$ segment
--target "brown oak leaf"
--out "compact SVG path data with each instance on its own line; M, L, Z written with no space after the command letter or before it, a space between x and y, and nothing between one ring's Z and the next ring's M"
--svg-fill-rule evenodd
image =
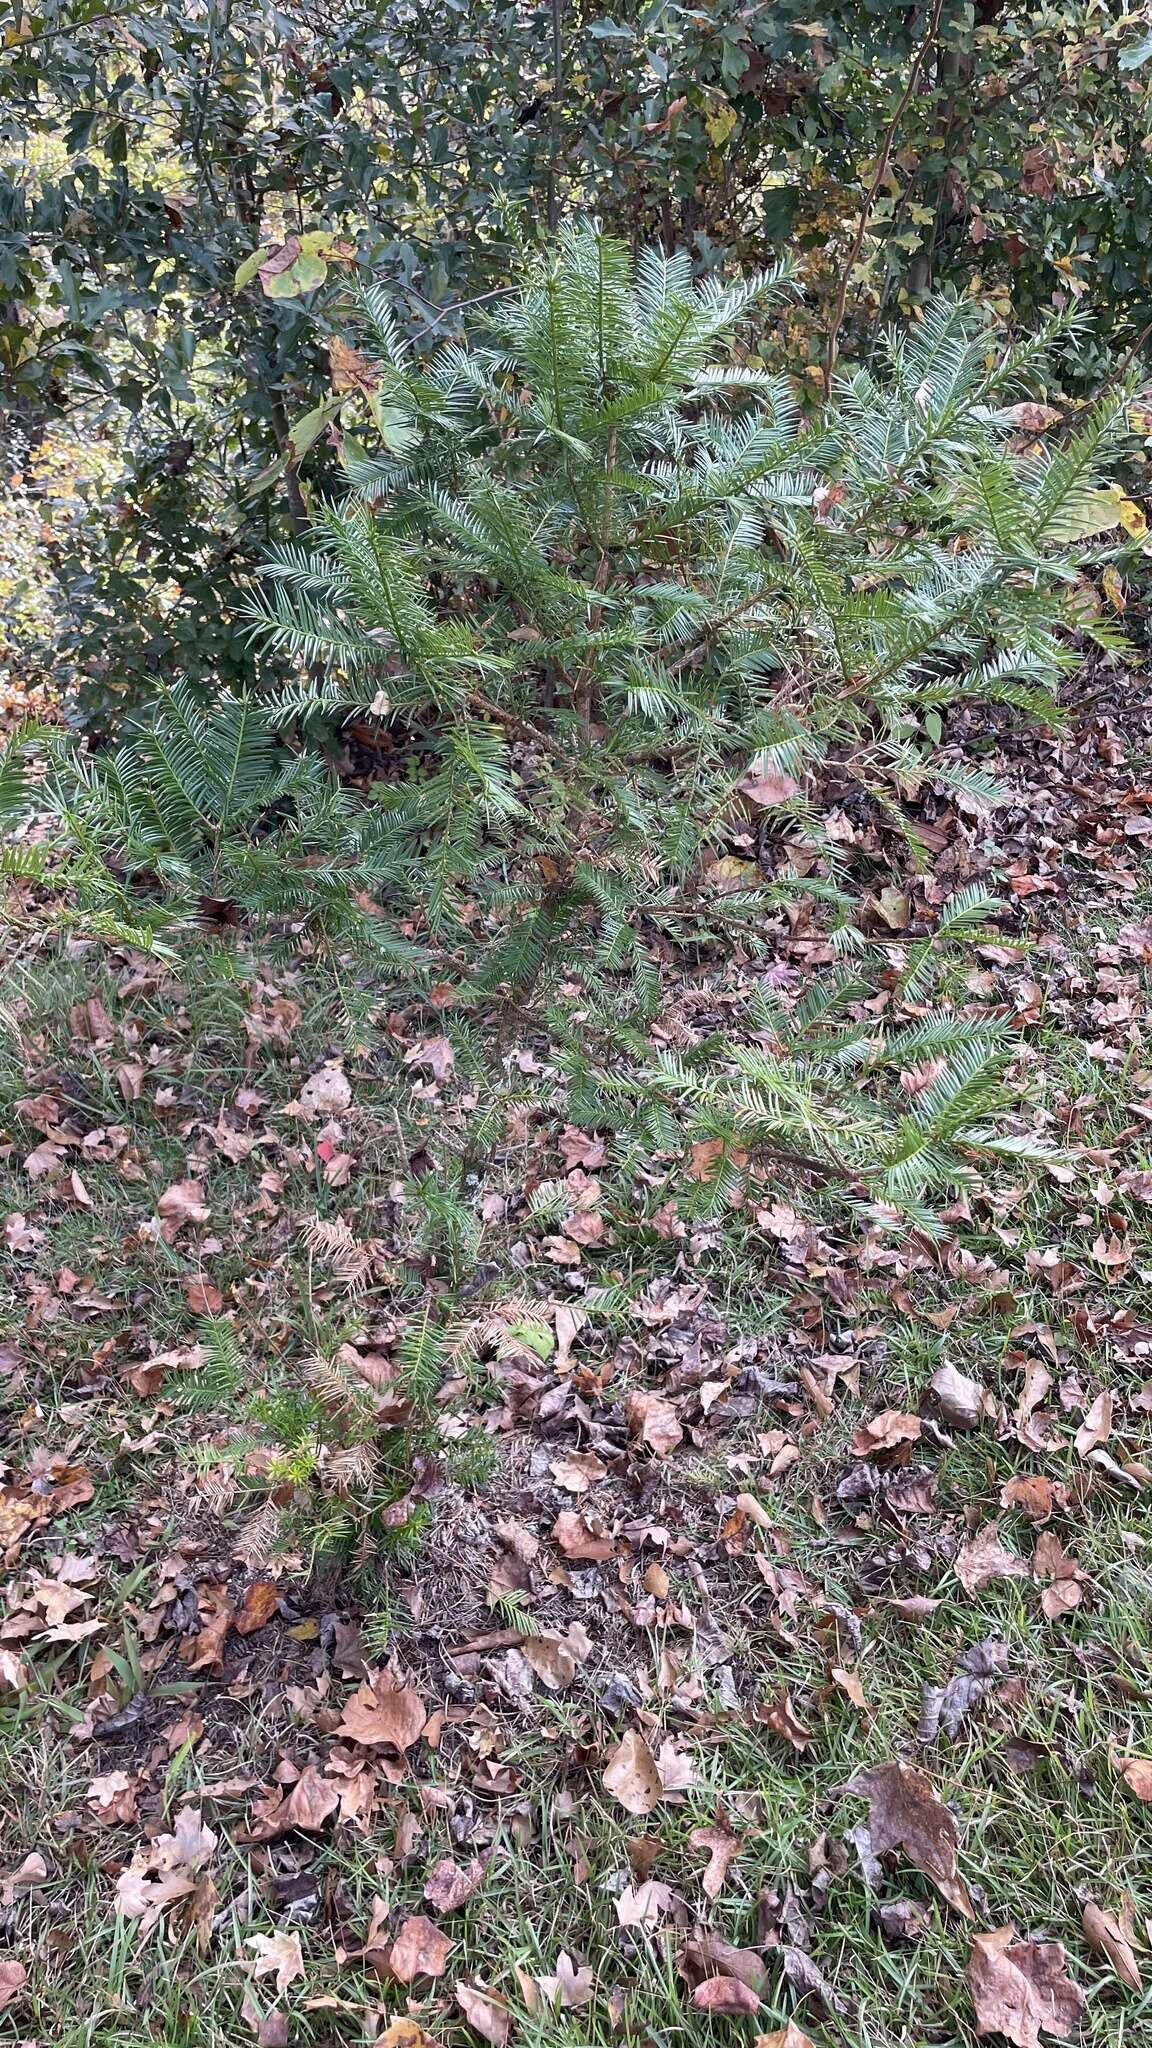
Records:
M1019 2048L1040 2048L1041 2032L1064 2037L1078 2024L1086 2004L1084 1993L1066 1973L1064 1948L1060 1943L1017 1940L1015 1927L1008 1925L973 1935L966 1975L975 2010L977 2035L999 2033Z
M845 1789L863 1796L869 1801L868 1833L873 1854L878 1858L890 1850L903 1850L950 1904L970 1918L973 1910L965 1887L956 1870L957 1830L953 1814L938 1798L927 1775L913 1766L891 1763L859 1772Z

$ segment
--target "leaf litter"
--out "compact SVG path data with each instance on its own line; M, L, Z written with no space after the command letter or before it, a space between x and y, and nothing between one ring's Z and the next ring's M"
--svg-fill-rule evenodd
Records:
M538 1225L515 1184L490 1201L486 1244L517 1247L528 1337L482 1345L455 1393L461 1427L486 1436L499 1468L479 1501L446 1477L445 1436L424 1551L386 1574L394 1615L387 1645L358 1640L365 1604L339 1586L310 1590L299 1554L241 1562L225 1408L198 1425L208 1483L176 1477L181 1405L210 1368L201 1325L226 1321L262 1379L291 1344L293 1232L316 1174L335 1192L354 1165L373 1084L368 1065L322 1047L297 1055L302 1005L263 984L243 1028L271 1072L207 1105L183 1104L180 1033L156 1026L146 1053L114 991L69 1028L112 1075L126 1131L67 1110L49 1056L38 1057L18 1162L23 1192L6 1231L26 1324L0 1369L21 1421L0 1476L0 1542L9 1576L0 1639L0 1693L20 1698L53 1658L77 1705L64 1748L75 1773L67 1836L97 1860L105 1902L138 1939L218 1947L240 1857L273 1931L245 1931L234 1962L261 1995L314 2005L373 2010L352 1960L415 2007L381 2027L390 2048L430 2048L459 2026L503 2048L528 2014L622 2010L651 1944L667 1941L693 2008L737 2030L794 2002L799 2017L757 2037L765 2048L808 2048L848 2008L832 1929L863 1875L881 1936L912 1953L943 1916L960 1973L965 1922L1014 1905L983 1860L960 1737L976 1715L990 1750L1097 1785L1110 1772L1131 1804L1152 1800L1152 1769L1121 1706L1134 1679L1090 1633L1107 1588L1084 1531L1093 1513L1145 1488L1152 1344L1127 1281L1152 1183L1123 1138L1094 1147L1088 1110L1069 1097L1059 1111L1075 1142L1050 1239L1029 1245L1020 1194L971 1195L951 1242L830 1229L795 1186L761 1188L756 1227L788 1308L774 1331L749 1330L712 1279L713 1224L630 1190L668 1259L638 1290L632 1313L606 1328L594 1296L629 1227L608 1134L524 1122L524 1176L557 1183L554 1226ZM1072 956L1056 927L1040 931L1050 1002L1088 1014L1087 1056L1105 1077L1123 1072L1135 1131L1152 1123L1152 1090L1129 1032L1152 937L1127 910L1134 874L1097 719L1079 724L1069 811L1089 892L1125 906L1119 932ZM1032 2048L1079 2025L1076 1955L1094 1954L1118 2001L1139 1989L1141 1927L1107 1868L1060 1925L973 1933L966 1985L977 2030ZM571 1926L530 1969L501 1967L483 1934L514 1842L532 1862L542 1787L572 1862ZM61 1214L99 1221L98 1173L123 1173L139 1238L178 1262L181 1325L154 1331L120 1289L111 1247L79 1270L47 1255ZM1018 1601L1049 1631L1067 1699L1089 1675L1120 1702L1109 1747L1085 1763L1070 1732L1032 1742L1036 1674L1000 1634ZM0 1960L0 2000L24 2014L56 1838L1 1872L23 1952ZM889 945L982 858L979 830L944 805L939 873L875 896ZM463 1084L447 1045L411 1015L394 1026L397 1061L437 1118L451 1118ZM365 1325L350 1348L387 1389L403 1331L382 1276L393 1248L361 1261ZM670 987L664 1024L685 1039L723 1027L748 993L736 975ZM384 1860L388 1902L373 1930L323 1874L325 1855L362 1844ZM1025 854L1055 822L1021 767L1018 816L1003 847L1022 921L1037 914ZM968 971L970 1006L1027 1011L1029 963L987 947ZM64 1332L76 1346L78 1394L49 1432L33 1407L40 1370ZM771 1771L814 1810L810 1842L778 1847L758 1779ZM867 1819L830 1835L827 1764L845 1727L860 1765L840 1796L863 1801ZM133 1611L143 1663L130 1686L121 1675L117 1578L150 1572ZM903 1762L869 1720L899 1655L907 1686ZM893 1316L926 1336L932 1361L903 1380L885 1362ZM619 1948L589 1946L582 1859L604 1887ZM276 1737L239 1764L223 1733L271 1703ZM802 919L780 938L779 974L801 978L823 941ZM205 1787L202 1805L163 1804L164 1771L194 1754ZM160 1170L141 1135L163 1089L179 1121ZM599 1806L632 1838L610 1868L587 1845ZM251 1192L241 1258L228 1259L229 1172ZM130 1469L139 1504L119 1519L96 1500L111 1471ZM259 2039L289 2039L287 2014L250 2005ZM700 1143L688 1174L706 1191L718 1158ZM859 859L881 856L875 820L860 823ZM524 1043L515 1052L529 1083L548 1049ZM328 1934L347 1960L333 1976L321 1960ZM356 1245L396 1222L366 1225L349 1209ZM1019 1780L987 1792L1015 1810ZM909 1100L933 1079L908 1067ZM176 1537L156 1538L174 1498ZM728 1763L750 1741L756 1765Z

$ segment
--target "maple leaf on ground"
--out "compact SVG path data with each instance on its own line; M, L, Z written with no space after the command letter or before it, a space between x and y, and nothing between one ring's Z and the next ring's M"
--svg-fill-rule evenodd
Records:
M657 1926L672 1904L673 1894L670 1886L658 1880L647 1879L635 1887L626 1887L616 1900L617 1920L622 1927L638 1927L649 1930Z
M189 1807L178 1812L171 1834L160 1835L154 1842L138 1850L116 1882L116 1910L126 1918L139 1920L141 1937L146 1939L156 1926L165 1907L197 1892L197 1875L217 1847L217 1836L203 1824L199 1810Z
M794 2021L789 2020L783 2028L756 2037L755 2048L816 2048L816 2044L808 2034L798 2027Z
M625 1733L609 1761L602 1778L603 1787L613 1795L628 1812L641 1816L651 1813L664 1797L664 1788L654 1755L644 1738L637 1730L631 1729Z
M105 1826L127 1823L137 1818L138 1781L125 1772L117 1770L92 1779L85 1796L97 1819Z
M1066 2037L1078 2023L1087 2004L1083 1991L1066 1973L1064 1948L1060 1943L1017 1940L1015 1927L1007 1925L973 1935L966 1975L975 2010L977 2034L999 2033L1019 2048L1040 2048L1041 2033Z
M1029 1576L1029 1567L1025 1560L1007 1548L1000 1538L998 1523L994 1521L986 1524L958 1547L954 1562L954 1570L966 1593L972 1598L997 1578L1025 1578Z
M443 1973L454 1944L427 1916L413 1915L402 1923L392 1944L388 1958L388 1968L392 1976L405 1984L411 1984L417 1976L439 1978Z
M260 1979L275 1972L277 1994L282 1995L295 1980L304 1976L305 1972L299 1932L294 1930L289 1933L279 1932L271 1936L257 1934L246 1938L246 1944L257 1952L252 1968L253 1978Z
M389 1671L379 1671L357 1689L346 1704L335 1734L368 1746L386 1745L404 1751L418 1741L427 1723L426 1711L415 1688Z
M843 1789L864 1796L869 1804L867 1830L873 1855L879 1857L891 1850L903 1850L922 1873L929 1878L946 1901L968 1917L973 1917L970 1899L956 1869L957 1829L953 1815L937 1796L927 1775L914 1767L893 1762L862 1771Z
M587 1963L578 1968L565 1950L558 1955L554 1973L530 1979L521 1978L529 2009L533 2009L532 1994L536 1994L550 2005L560 2010L577 2010L591 2003L594 1993L594 1973Z

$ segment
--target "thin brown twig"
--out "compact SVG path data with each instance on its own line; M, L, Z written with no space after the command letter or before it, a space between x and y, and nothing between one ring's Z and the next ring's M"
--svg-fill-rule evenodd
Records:
M913 56L906 85L886 131L872 179L868 189L845 267L839 283L829 330L823 382L825 398L830 398L837 357L839 335L843 323L852 274L859 260L872 211L889 166L893 145L900 125L916 90L927 57L936 40L943 14L944 0L934 0L924 38Z

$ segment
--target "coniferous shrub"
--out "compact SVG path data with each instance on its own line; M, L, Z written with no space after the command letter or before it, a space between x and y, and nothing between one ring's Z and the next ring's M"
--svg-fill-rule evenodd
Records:
M791 383L748 352L751 326L791 289L779 270L729 285L694 284L686 256L641 255L583 224L566 231L476 340L416 355L378 294L365 293L337 350L346 496L318 509L307 541L278 548L251 603L251 631L296 677L272 695L199 704L180 686L166 692L115 754L52 745L33 798L62 821L89 906L110 931L150 932L223 903L241 920L285 920L335 957L367 956L376 994L381 974L453 980L465 1029L541 1008L574 972L588 996L564 1050L577 1105L629 1098L672 1139L684 1135L683 1104L703 1127L838 1157L849 1176L874 1172L886 1200L919 1200L981 1130L1004 1060L986 1041L954 1049L955 1075L880 1144L850 1059L828 1062L777 1032L778 1055L654 1074L641 1028L658 998L653 949L743 923L753 947L766 904L808 892L826 897L840 946L859 945L837 848L824 831L817 792L832 761L918 846L913 801L928 782L989 801L988 778L938 752L942 712L964 699L992 700L1050 720L1074 625L1078 537L1110 523L1097 477L1122 414L1123 395L1101 406L1058 446L1031 437L1028 399L1055 331L1004 349L978 306L945 298L881 345L875 364L840 378L831 402L808 418ZM816 873L764 873L723 859L727 823L743 790L787 837L817 850ZM341 734L349 719L392 740L367 791L353 794L337 770Z

